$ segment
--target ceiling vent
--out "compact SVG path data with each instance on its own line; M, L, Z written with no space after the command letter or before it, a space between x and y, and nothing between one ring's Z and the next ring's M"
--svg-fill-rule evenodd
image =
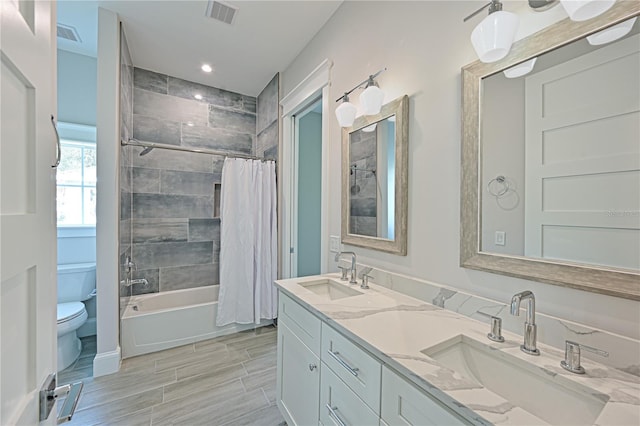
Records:
M236 15L238 8L232 6L228 4L215 0L209 0L207 5L206 16L225 23L228 24L232 24Z
M81 43L82 42L78 33L75 27L62 24L58 23L57 26L57 37L61 38L75 42Z

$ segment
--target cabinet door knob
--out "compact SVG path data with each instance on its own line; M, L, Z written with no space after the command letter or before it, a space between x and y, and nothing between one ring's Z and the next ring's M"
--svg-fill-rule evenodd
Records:
M316 369L317 369L317 365L315 364L309 364L309 370L312 371Z

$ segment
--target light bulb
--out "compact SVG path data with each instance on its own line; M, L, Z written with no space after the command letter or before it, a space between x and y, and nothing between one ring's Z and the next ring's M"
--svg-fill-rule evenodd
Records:
M616 0L561 0L561 4L569 16L570 19L574 21L583 21L591 19L602 14L612 7Z
M600 31L587 37L589 44L594 45L600 45L612 42L621 38L628 34L631 30L637 19L637 17L635 17L618 24L610 27Z
M384 93L381 89L374 85L369 85L362 93L360 96L360 99L364 115L375 115L380 113L384 98Z
M471 35L471 42L480 60L485 63L495 62L505 57L509 52L517 31L519 20L518 16L514 13L503 11L499 11L491 14L486 17L476 26Z
M348 102L348 98L338 106L335 111L338 122L341 127L351 127L355 120L357 109L354 105Z
M518 64L503 71L504 75L508 78L515 78L523 76L531 72L533 69L538 58L536 57L522 63Z
M370 125L363 128L362 129L363 132L371 132L375 131L376 127L377 127L377 123L374 123Z

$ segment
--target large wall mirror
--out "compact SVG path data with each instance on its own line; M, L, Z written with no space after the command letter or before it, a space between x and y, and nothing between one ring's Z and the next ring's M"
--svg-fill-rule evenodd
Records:
M407 151L408 137L408 96L403 96L383 106L379 115L359 117L351 128L343 128L342 141L342 243L384 251L406 256L407 244L407 225L408 163Z
M620 1L604 15L585 22L562 21L517 43L508 57L498 63L488 64L477 62L463 68L463 125L461 266L495 272L622 297L640 300L640 77L640 21L630 20L640 14L640 2ZM624 22L632 28L626 35L614 41L601 44L601 30ZM515 65L533 63L533 69L523 76L514 69Z

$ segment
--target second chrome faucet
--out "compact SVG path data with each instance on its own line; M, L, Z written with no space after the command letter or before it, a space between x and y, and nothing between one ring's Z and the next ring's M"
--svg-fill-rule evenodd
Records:
M524 343L520 347L522 351L530 355L540 355L540 352L537 348L537 333L535 321L535 297L531 291L526 290L516 294L512 297L510 311L511 315L519 316L520 309L520 305L523 300L527 300L527 313L524 328Z

